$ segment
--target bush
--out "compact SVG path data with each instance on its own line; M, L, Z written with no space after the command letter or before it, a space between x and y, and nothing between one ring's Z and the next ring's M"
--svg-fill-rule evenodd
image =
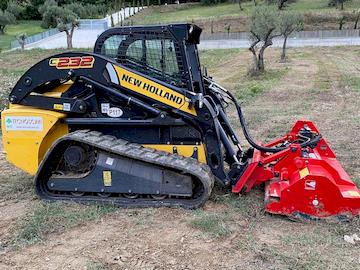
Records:
M4 11L0 10L0 35L5 33L5 27L10 24L14 24L16 21L16 20L15 16L11 13L7 11Z
M23 7L18 4L15 0L10 0L7 5L6 11L7 11L15 16L16 19L19 19L21 14L23 10Z
M200 0L201 4L206 5L214 5L216 4L228 2L227 0Z
M98 5L88 4L84 5L80 3L76 2L73 3L64 5L64 8L66 8L72 11L76 14L82 19L86 19L97 18L102 17L106 12L106 6L104 5Z
M41 15L39 11L38 10L40 6L44 4L45 0L30 0L26 6L21 14L21 19L26 20L41 20Z

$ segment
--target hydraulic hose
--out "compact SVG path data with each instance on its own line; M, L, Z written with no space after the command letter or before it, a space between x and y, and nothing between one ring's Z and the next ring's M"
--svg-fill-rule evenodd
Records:
M286 149L290 146L276 147L267 147L259 145L254 141L249 132L241 107L238 103L233 95L228 91L227 92L227 93L230 97L234 103L236 107L241 125L242 127L243 133L246 139L252 147L262 152L276 153ZM312 139L307 141L300 144L301 147L305 147L313 145L315 145L320 141L321 137L321 135L317 135Z

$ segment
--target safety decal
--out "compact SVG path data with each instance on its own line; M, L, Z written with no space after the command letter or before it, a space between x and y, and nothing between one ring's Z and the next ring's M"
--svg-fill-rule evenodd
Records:
M105 114L107 114L110 107L110 104L108 103L101 103L101 112Z
M111 171L103 171L103 178L104 186L112 186L112 175Z
M305 183L305 190L316 190L316 181L314 180L306 180Z
M348 191L348 195L351 197L356 198L360 198L360 194L359 191Z
M5 127L7 131L42 131L43 129L43 121L42 117L28 116L7 116L5 119Z
M66 111L71 111L71 104L69 103L63 103L63 110Z
M299 172L300 176L300 178L303 178L310 174L308 168L306 167Z
M54 104L53 108L57 110L64 110L64 105L62 104Z

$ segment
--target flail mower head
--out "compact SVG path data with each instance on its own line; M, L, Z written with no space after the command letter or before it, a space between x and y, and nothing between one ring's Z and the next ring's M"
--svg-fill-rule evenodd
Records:
M233 187L233 192L237 193L241 191L248 192L255 186L265 183L265 210L270 213L285 215L297 218L314 219L332 217L336 217L348 219L360 215L360 191L343 168L328 144L324 138L320 137L311 145L305 148L299 144L299 139L307 138L310 140L319 135L319 131L311 121L298 121L289 133L279 139L265 145L263 147L271 147L288 144L287 148L275 153L262 152L256 148L253 153L252 159L244 173Z

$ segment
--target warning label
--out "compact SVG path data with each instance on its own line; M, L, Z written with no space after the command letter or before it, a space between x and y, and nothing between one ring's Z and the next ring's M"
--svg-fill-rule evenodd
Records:
M306 180L305 183L305 190L316 190L316 181L312 180Z
M43 121L42 117L35 117L15 116L7 116L5 119L5 127L7 131L17 130L24 131L42 131L43 129Z

